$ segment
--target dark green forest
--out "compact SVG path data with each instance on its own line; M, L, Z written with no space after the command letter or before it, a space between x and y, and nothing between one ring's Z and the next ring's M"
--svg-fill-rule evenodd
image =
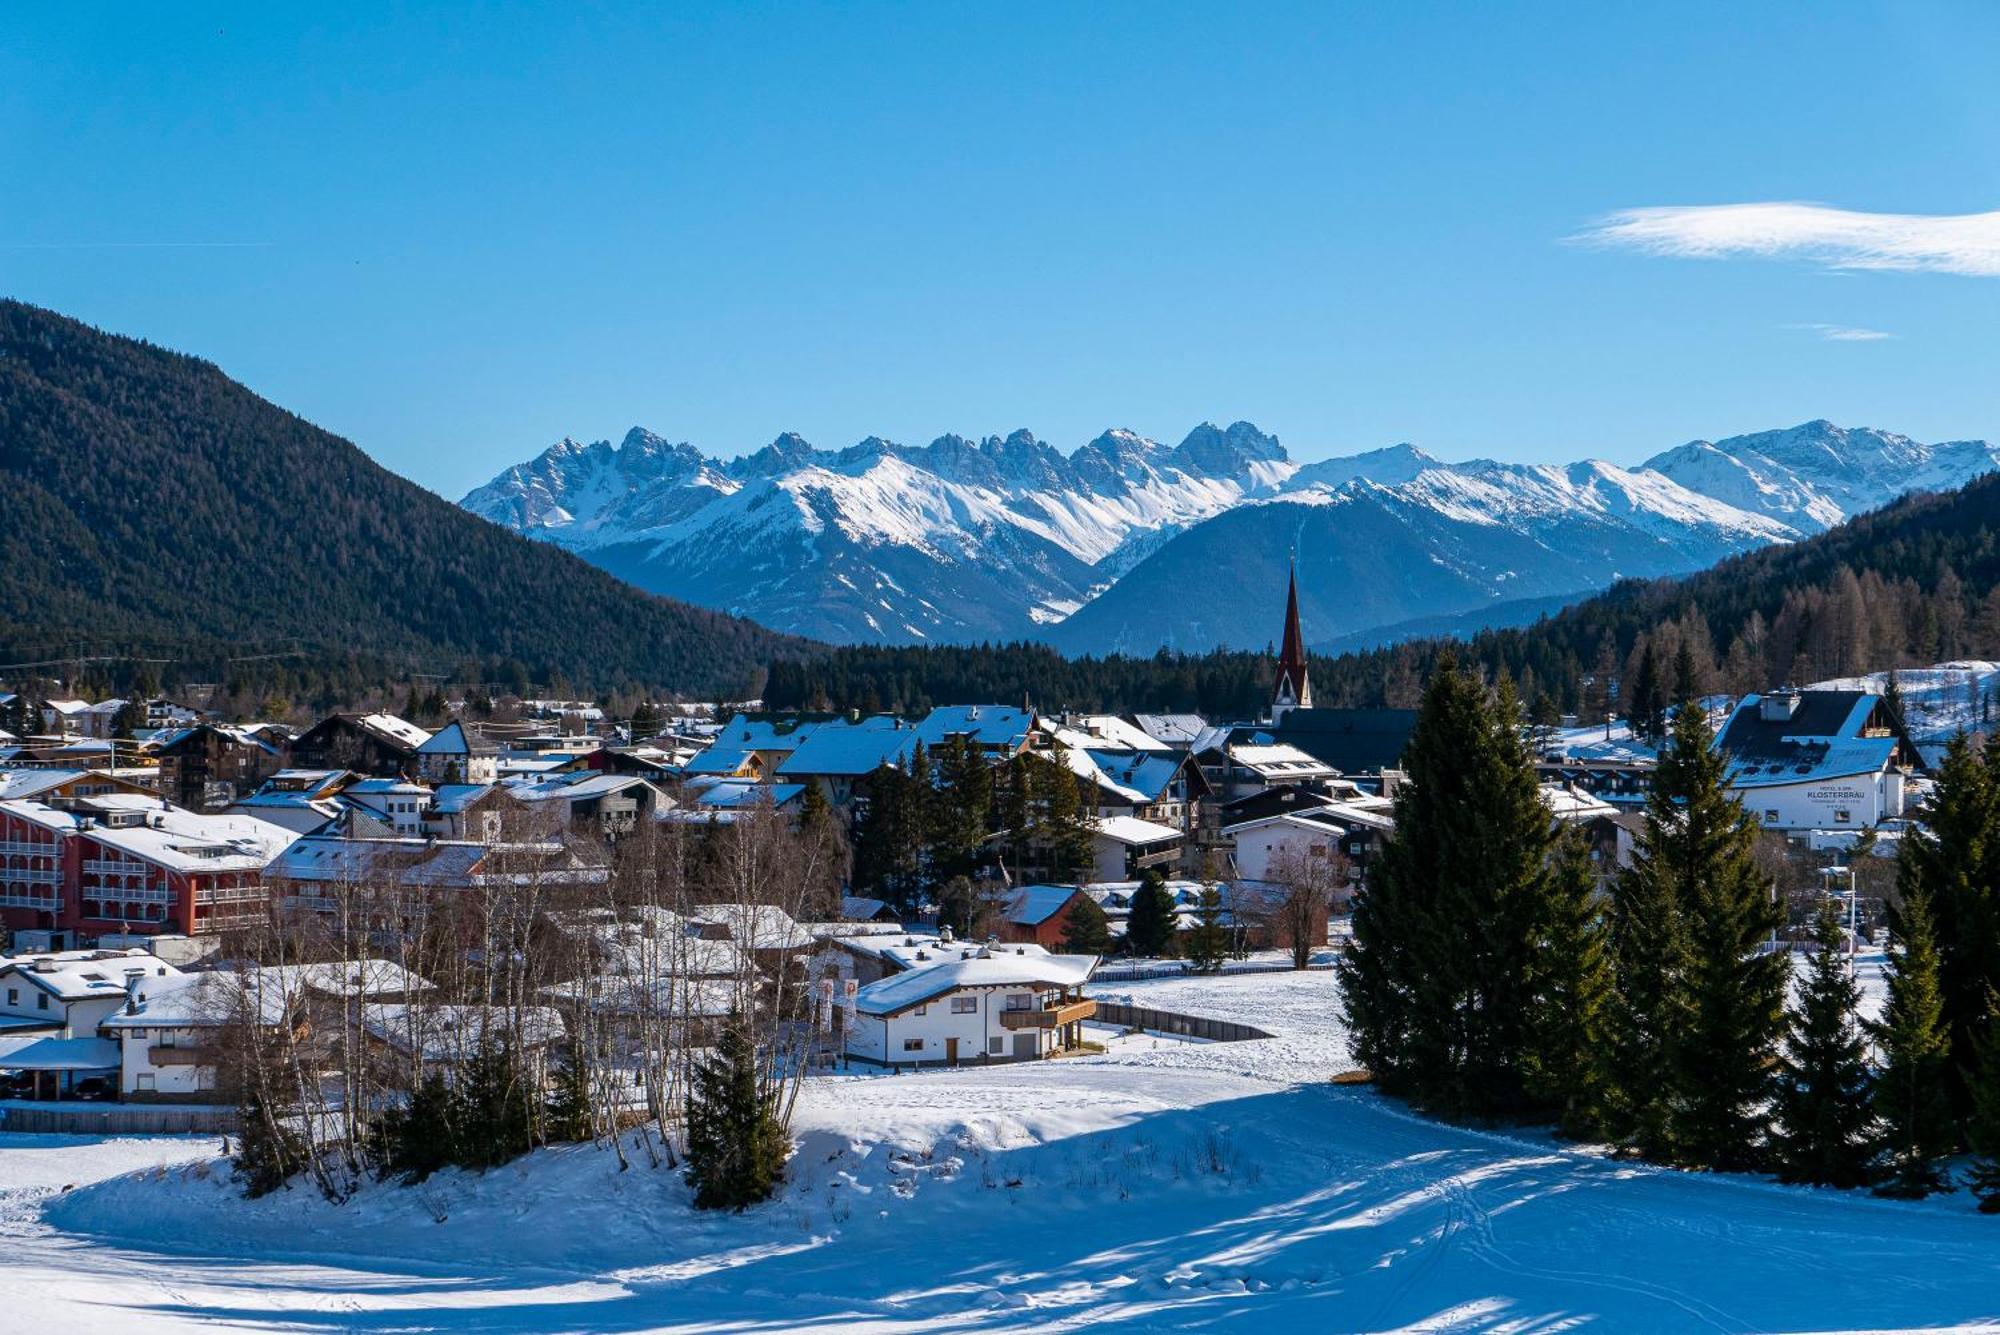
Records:
M524 690L556 683L581 691L743 698L759 691L766 665L810 646L737 618L642 593L563 551L510 534L380 467L353 445L260 398L208 362L114 335L33 306L0 300L0 661L70 678L66 663L95 659L106 666L85 673L119 685L139 674L165 681L260 679L303 699L349 699L420 673Z

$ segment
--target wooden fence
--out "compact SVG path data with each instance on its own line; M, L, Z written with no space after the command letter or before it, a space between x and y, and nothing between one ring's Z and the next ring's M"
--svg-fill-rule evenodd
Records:
M111 1135L232 1134L239 1126L236 1111L228 1108L157 1105L54 1103L30 1106L17 1102L0 1106L0 1132Z
M1244 1024L1150 1008L1098 1000L1095 1018L1098 1022L1161 1033L1224 1042L1247 1041L1274 1037L1269 1032Z

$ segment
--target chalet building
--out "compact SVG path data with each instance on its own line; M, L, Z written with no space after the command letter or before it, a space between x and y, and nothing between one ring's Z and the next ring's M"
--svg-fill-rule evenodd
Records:
M1904 815L1906 780L1926 768L1914 743L1879 695L1857 691L1825 690L1786 690L1743 697L1714 743L1727 760L1726 783L1764 827L1777 830L1864 829Z
M1337 856L1346 860L1350 883L1357 887L1366 885L1369 868L1395 827L1391 800L1359 791L1350 785L1336 785L1333 792L1291 787L1273 788L1221 807L1219 822L1224 847L1238 877L1259 881L1273 879L1288 855L1305 858Z
M1323 790L1340 775L1334 768L1297 747L1273 741L1268 730L1252 728L1228 729L1193 756L1210 791L1225 804L1278 787L1299 787Z
M1028 947L992 945L973 954L892 975L858 988L854 1005L855 1022L845 1035L846 1053L852 1059L892 1066L1031 1060L1075 1049L1082 1042L1082 1025L1095 1014L1096 1005L1081 992L1097 965L1097 957L1027 953Z
M235 801L226 811L231 815L247 815L288 829L297 834L315 833L333 823L345 809L339 795L362 777L344 770L279 769L254 792Z
M567 827L581 834L590 834L613 840L629 835L645 822L672 807L672 800L642 777L582 770L558 774L544 781L505 789L518 802L562 812Z
M1601 800L1626 809L1644 806L1657 765L1652 761L1629 760L1592 760L1557 755L1544 757L1535 763L1538 782L1564 785L1586 792Z
M907 766L920 740L916 727L893 715L876 715L849 722L831 722L819 725L775 770L777 778L786 783L817 783L831 805L847 806L864 793L866 778L884 765Z
M240 972L219 971L135 977L122 1004L104 1018L99 1029L117 1053L118 1089L120 1100L142 1103L210 1103L224 1096L218 1092L222 1034L228 1027L252 1020L272 1028L298 1022L283 988L263 983L263 969Z
M105 933L198 935L239 927L260 920L267 911L262 869L291 840L290 832L250 817L199 815L168 806L156 798L109 795L77 801L61 808L36 801L0 801L0 921L12 930L43 929L91 940Z
M180 970L137 949L54 952L33 957L0 958L0 1071L16 1074L30 1097L58 1099L76 1091L85 1080L99 1081L107 1091L115 1084L120 1066L119 1044L100 1035L101 1025L123 1007L137 986L183 977Z
M418 776L430 784L491 783L498 777L499 746L468 729L462 722L453 720L416 748Z
M684 772L689 776L741 777L761 782L770 780L778 769L827 720L823 718L755 719L739 713L726 724L706 749L687 763Z
M195 812L221 812L233 804L239 797L251 793L284 764L283 748L265 737L230 725L202 723L166 733L155 741L153 753L158 763L160 792L176 805Z
M1191 750L1195 742L1209 731L1209 723L1198 714L1161 714L1135 713L1124 716L1125 720L1165 749L1182 752Z
M954 738L966 741L991 761L1002 761L1031 748L1038 734L1038 722L1034 712L1025 708L988 704L963 706L943 706L933 709L915 727L916 735L927 749L934 751Z
M1115 881L1135 878L1150 870L1165 872L1179 868L1189 843L1184 829L1131 816L1099 816L1091 821L1091 860L1090 879L1094 881Z
M1068 935L1070 914L1086 893L1077 886L1031 885L1014 892L1000 913L997 933L1001 942L1008 944L1032 944L1051 951L1060 949Z
M383 778L358 779L341 789L336 800L345 809L342 827L348 834L361 837L412 836L424 833L426 820L434 799L433 790L421 784L401 779Z
M296 739L291 748L291 764L303 769L344 770L379 777L397 777L417 774L421 769L419 750L432 736L424 729L390 714L338 713L320 721Z

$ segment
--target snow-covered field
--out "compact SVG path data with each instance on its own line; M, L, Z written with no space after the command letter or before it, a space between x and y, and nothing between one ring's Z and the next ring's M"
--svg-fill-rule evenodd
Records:
M0 1330L583 1331L978 1331L1081 1330L1407 1331L2000 1329L2000 1221L1976 1215L1964 1195L1911 1205L1616 1163L1539 1140L1441 1128L1327 1076L1346 1064L1328 972L1107 983L1099 995L1253 1023L1277 1035L1264 1043L1218 1044L1093 1032L1105 1054L1019 1066L819 1079L802 1098L793 1182L779 1202L743 1217L695 1216L675 1175L584 1147L545 1152L481 1178L447 1173L423 1189L373 1188L337 1209L300 1190L245 1204L216 1170L213 1141L0 1137Z

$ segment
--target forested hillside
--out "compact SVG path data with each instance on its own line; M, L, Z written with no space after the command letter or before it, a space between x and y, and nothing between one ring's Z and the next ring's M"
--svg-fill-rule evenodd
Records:
M1512 679L1538 713L1614 711L1631 702L1605 697L1609 684L1638 682L1649 649L1659 678L1669 677L1685 641L1699 688L1743 690L1962 656L2000 657L2000 475L1988 475L1957 491L1910 497L1807 540L1738 556L1690 577L1625 582L1529 627L1482 632L1468 640L1420 639L1373 651L1312 660L1316 704L1413 706L1422 681L1445 650ZM1270 652L1067 660L1036 646L1013 645L984 650L849 648L775 669L768 694L773 704L904 707L1029 696L1039 708L1194 710L1217 716L1248 716L1268 703Z
M217 678L247 657L282 663L315 693L337 695L417 672L524 686L558 681L596 691L635 687L698 697L755 693L765 665L808 646L740 619L641 593L574 557L481 520L378 466L354 446L263 400L207 362L115 336L30 305L0 301L0 660L16 663L112 656L166 660L160 676Z

